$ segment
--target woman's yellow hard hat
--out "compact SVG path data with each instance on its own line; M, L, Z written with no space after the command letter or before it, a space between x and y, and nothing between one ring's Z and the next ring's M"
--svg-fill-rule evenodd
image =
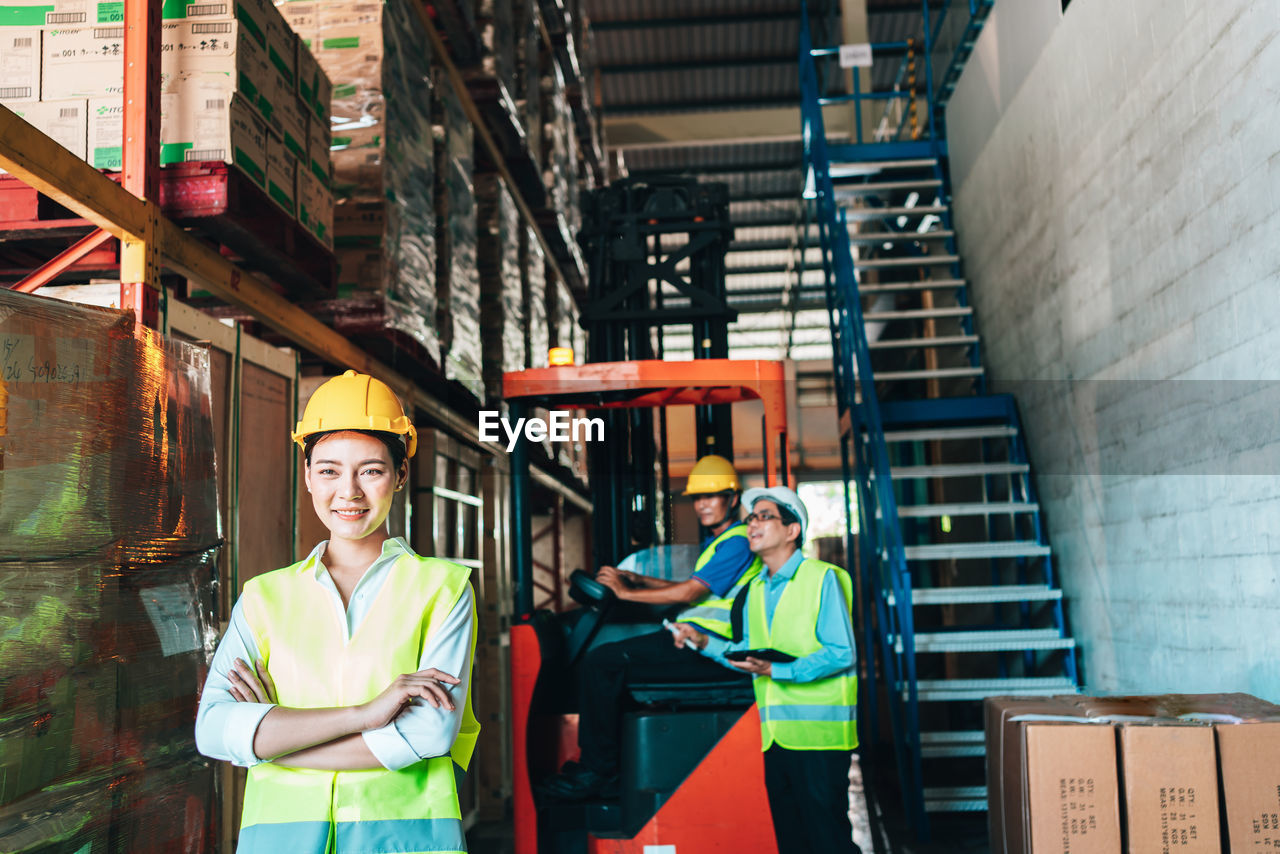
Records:
M701 457L691 469L686 487L682 494L686 496L716 494L728 492L738 492L741 488L737 472L732 463L724 457L712 454Z
M416 451L417 439L416 430L411 419L406 415L398 398L388 385L371 376L348 370L341 376L332 378L317 388L308 401L302 417L291 437L302 447L305 437L316 433L347 430L368 430L392 433L405 437L407 457L412 457Z

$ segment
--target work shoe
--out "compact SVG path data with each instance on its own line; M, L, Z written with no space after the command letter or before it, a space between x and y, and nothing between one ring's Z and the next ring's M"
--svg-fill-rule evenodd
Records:
M619 797L619 774L602 774L575 762L568 762L562 769L561 773L545 780L537 787L538 794L545 798L563 801L577 801L597 799L611 800Z

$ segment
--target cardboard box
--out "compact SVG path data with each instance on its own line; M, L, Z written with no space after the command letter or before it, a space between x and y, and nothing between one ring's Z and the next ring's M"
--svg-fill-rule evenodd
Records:
M1188 854L1221 854L1214 733L1209 726L1169 724L1127 724L1119 728L1125 796L1125 812L1129 854L1167 854L1172 851Z
M336 255L338 266L338 297L346 297L357 291L368 291L379 292L384 288L385 274L385 260L381 250L365 248L346 248L337 250Z
M1030 854L1121 854L1121 836L1114 731L1110 725L1086 725L1039 722L1025 724L1026 765L1024 783L1028 816L1026 828Z
M88 116L86 161L95 168L116 171L122 169L122 149L124 129L124 110L122 97L88 99Z
M330 114L330 101L332 97L332 86L328 76L321 67L312 49L317 43L314 36L305 38L299 35L297 46L298 88L299 97L306 103L312 115L327 120Z
M298 201L298 221L322 243L329 248L333 249L333 200L329 188L307 169L299 166L297 173Z
M196 75L203 75L220 80L224 88L234 88L257 110L264 120L271 122L281 95L280 81L269 61L265 50L251 35L245 25L238 21L184 21L165 25L165 42L167 49L164 64L165 78L164 93L173 93L173 80L180 76L190 78Z
M78 99L58 101L15 104L10 108L21 118L81 159L85 159L87 152L87 101Z
M16 27L0 27L0 102L7 103L39 100L41 93L41 72L42 32L39 28Z
M232 0L164 0L162 8L162 18L166 21L175 21L199 19L210 20L229 19L234 16L234 5Z
M301 39L308 41L314 40L318 32L319 22L318 12L319 8L319 0L286 0L275 4L289 28Z
M88 25L118 23L123 22L123 0L33 0L5 0L0 6L0 27L84 26Z
M255 110L238 94L210 87L211 79L198 76L183 81L174 92L162 96L161 154L163 164L183 162L220 161L234 165L255 184L266 191L267 185L267 127Z
M318 44L312 44L312 51L331 80L341 81L343 91L334 94L337 98L344 97L345 93L369 89L381 91L384 48L382 33L382 4L375 2L342 0L320 6Z
M267 47L269 60L280 76L285 82L287 90L290 94L295 94L297 87L296 43L297 39L294 33L275 6L268 2L264 2L261 7L266 25Z
M41 96L43 100L123 98L124 65L123 61L124 25L78 27L43 27L41 81Z
M307 170L311 172L326 188L330 187L332 175L331 142L330 124L328 120L312 115L308 121Z
M363 247L368 248L377 248L381 245L386 228L385 203L380 201L366 201L356 202L348 201L334 205L334 224L335 244L343 248Z
M270 123L273 130L281 139L293 157L301 164L308 164L308 114L296 95L286 93L282 88L278 90L279 95ZM281 87L288 85L279 78L276 83Z
M267 136L267 195L292 217L297 217L297 162L277 136L269 132Z
M1234 852L1262 852L1280 850L1280 722L1219 724L1215 727L1229 851Z

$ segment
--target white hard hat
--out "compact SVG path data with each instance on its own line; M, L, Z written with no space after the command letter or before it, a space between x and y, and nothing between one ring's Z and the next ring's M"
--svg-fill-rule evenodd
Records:
M785 508L798 519L801 527L800 542L804 542L808 526L808 516L806 507L794 490L784 486L774 486L766 488L753 488L746 490L743 496L743 503L749 513L753 511L754 504L761 499L772 501L781 508Z

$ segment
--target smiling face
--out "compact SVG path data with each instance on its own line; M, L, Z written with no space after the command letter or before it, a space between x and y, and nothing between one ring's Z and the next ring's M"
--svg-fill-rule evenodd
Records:
M392 468L391 455L383 442L371 436L350 432L337 432L324 437L315 445L305 471L305 482L311 494L315 511L334 539L355 541L380 533L385 534L385 521L390 511L395 492L407 476L407 463L398 471Z
M693 502L694 509L700 523L703 527L712 528L724 521L729 511L733 498L732 494L719 493L721 494L699 495L694 497Z

